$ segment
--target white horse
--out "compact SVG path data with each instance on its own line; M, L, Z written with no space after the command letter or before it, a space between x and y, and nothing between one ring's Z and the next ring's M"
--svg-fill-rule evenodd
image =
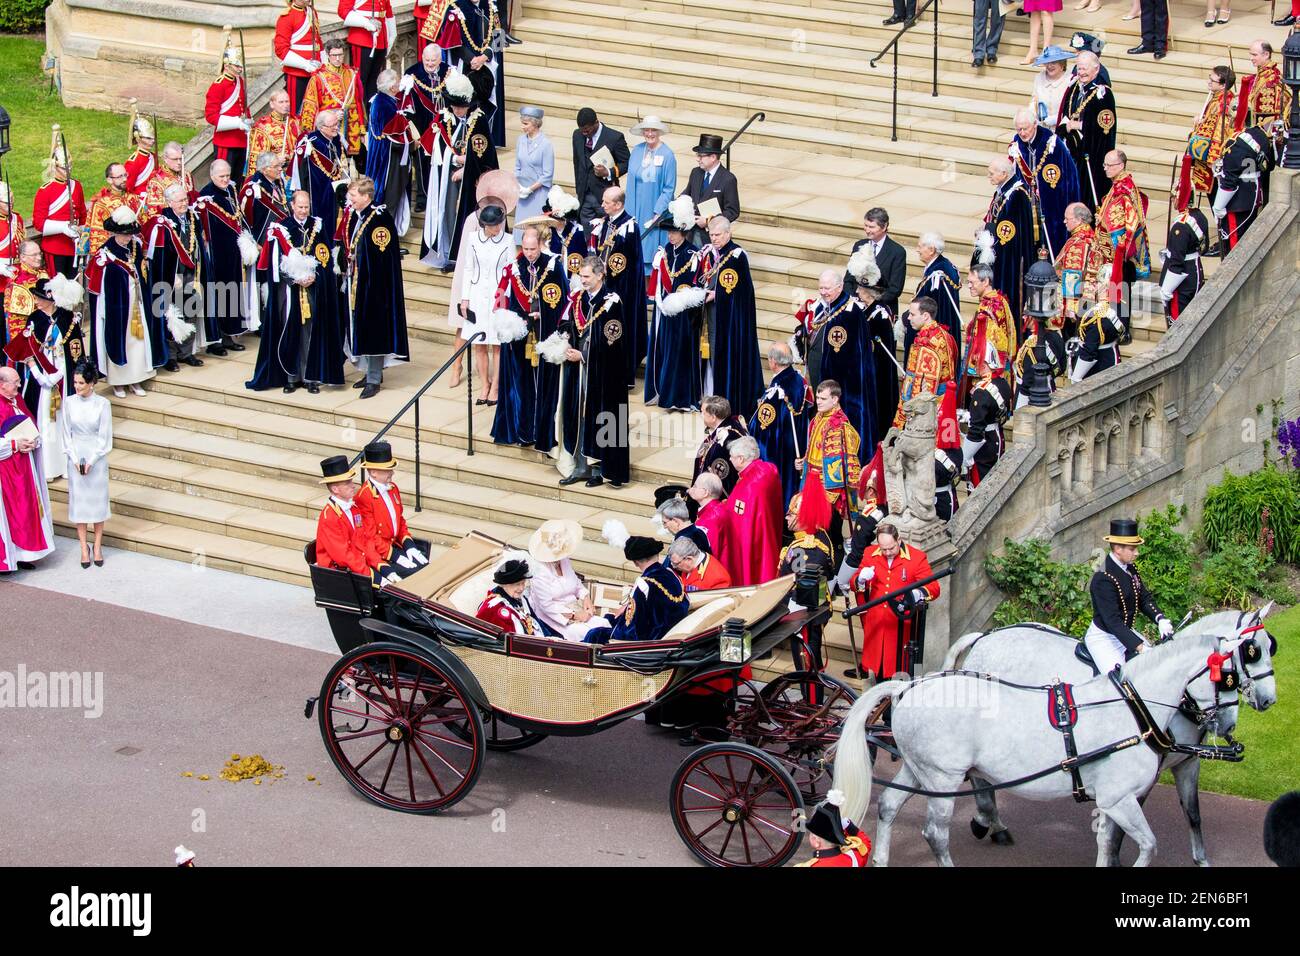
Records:
M941 670L965 669L991 674L1020 684L1044 684L1056 681L1082 683L1092 679L1095 670L1074 655L1079 642L1068 634L1036 625L1014 625L983 633L977 632L963 636L949 650ZM1176 744L1201 745L1209 732L1224 738L1235 730L1238 712L1238 691L1217 693L1207 668L1188 685L1188 694L1203 713L1201 722L1179 709L1168 728ZM1238 687L1252 709L1262 712L1278 700L1271 658L1272 640L1266 631L1255 633L1253 649L1248 642L1235 651L1232 664L1238 676ZM1193 860L1198 866L1209 866L1204 846L1199 805L1199 759L1188 754L1170 753L1160 767L1171 771L1189 827ZM1229 632L1240 624L1260 624L1273 608L1271 602L1262 609L1248 612L1226 611L1207 615L1176 633L1175 640L1197 635ZM987 791L975 794L976 812L970 826L977 839L992 831L992 841L1001 844L1013 843L1010 833L999 817L995 792ZM1112 853L1117 857L1124 831L1115 829ZM977 788L987 781L971 779Z
M843 725L835 759L833 786L845 794L841 812L848 820L863 821L870 799L872 771L865 722L883 700L892 701L891 729L903 763L892 783L942 795L929 797L924 834L941 865L950 866L949 831L956 792L967 774L998 783L1019 780L1052 770L1010 788L1020 796L1041 801L1072 796L1072 776L1057 769L1065 756L1063 734L1048 724L1048 690L1010 685L991 676L962 672L939 672L914 681L890 680L874 687L855 702ZM1157 843L1138 801L1159 775L1159 756L1144 743L1134 743L1079 766L1082 784L1108 822L1118 825L1139 845L1138 866L1148 865ZM1120 672L1150 709L1156 730L1166 731L1186 686L1214 652L1230 654L1244 639L1239 628L1228 636L1201 635L1156 646L1125 664ZM1078 719L1072 731L1079 755L1105 750L1118 743L1132 740L1141 728L1107 675L1102 675L1072 688ZM873 865L888 865L891 824L910 793L890 787L879 799L879 820L873 848ZM1110 829L1103 825L1098 832L1098 866L1109 862Z

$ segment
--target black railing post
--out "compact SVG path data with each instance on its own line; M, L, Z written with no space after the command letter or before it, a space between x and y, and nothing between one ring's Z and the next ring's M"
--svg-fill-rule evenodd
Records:
M939 17L939 0L934 0L933 23L933 63L932 96L937 98L938 94L938 39Z
M472 370L473 366L473 347L471 346L465 354L466 370L467 410L467 456L473 456L473 418L474 404Z
M414 408L415 448L414 458L415 462L415 510L418 514L421 510L421 467L420 444L420 418L419 399L417 398Z
M893 83L892 106L891 137L891 141L897 141L898 85L898 46L896 42L893 47Z

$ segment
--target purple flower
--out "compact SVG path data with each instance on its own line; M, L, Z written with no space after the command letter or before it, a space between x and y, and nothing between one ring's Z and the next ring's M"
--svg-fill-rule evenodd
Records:
M1284 461L1288 461L1292 467L1300 469L1300 418L1289 421L1283 421L1279 426L1277 434L1279 449Z

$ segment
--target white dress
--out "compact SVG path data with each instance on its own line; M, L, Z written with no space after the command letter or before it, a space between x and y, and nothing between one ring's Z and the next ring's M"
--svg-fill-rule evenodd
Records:
M64 476L66 463L58 417L61 412L53 407L55 396L62 398L63 383L65 375L63 351L61 346L52 350L45 350L46 355L56 367L55 373L46 374L39 365L30 366L32 373L41 386L38 407L36 411L37 424L41 435L41 451L46 481L49 482Z
M462 337L467 339L480 330L486 333L486 338L477 344L488 345L499 345L493 318L496 291L504 269L516 257L513 235L505 228L497 235L489 238L481 229L476 229L467 243L462 244L465 254L465 270L459 295L460 301L469 300L468 309L476 321L466 320L462 329Z
M572 622L567 619L573 605L580 604L587 595L586 587L573 569L570 560L565 557L557 565L534 561L530 566L533 572L528 588L529 599L535 616L558 632L568 641L582 641L592 627L608 626L608 622L597 615L587 622Z
M109 400L93 393L88 399L74 393L66 398L61 409L60 419L63 445L67 455L68 509L69 521L79 524L92 524L104 521L110 517L109 498L109 469L107 457L112 447L112 415ZM77 465L84 461L92 466L87 475L80 475Z

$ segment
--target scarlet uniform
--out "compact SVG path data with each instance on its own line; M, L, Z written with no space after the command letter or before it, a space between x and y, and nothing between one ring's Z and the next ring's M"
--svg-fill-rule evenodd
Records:
M1147 278L1150 274L1150 258L1145 217L1145 198L1139 191L1131 175L1126 172L1113 181L1110 189L1097 211L1094 248L1102 266L1102 278L1110 282L1110 294L1106 301L1117 302L1121 285L1127 280ZM1133 275L1125 276L1126 267L1133 269Z
M354 502L345 502L332 495L319 516L317 530L317 565L325 567L346 570L356 574L368 576L373 568L378 568L383 562L361 512Z
M1093 298L1100 260L1094 248L1094 230L1092 226L1080 224L1073 230L1063 246L1057 260L1056 266L1061 278L1061 313L1053 320L1049 320L1049 327L1063 331L1068 322L1072 331L1077 327L1079 302L1083 298Z
M87 223L90 228L90 252L92 256L97 253L110 236L103 226L103 222L120 206L126 205L139 216L144 206L142 199L128 192L118 192L106 185L91 200L87 214Z
M382 486L369 477L353 501L361 512L375 542L376 551L387 560L391 557L395 547L403 551L413 543L404 515L400 492L395 483Z
M289 5L277 20L273 44L274 55L283 62L282 70L286 78L286 87L291 97L291 110L296 114L300 108L309 77L319 66L321 58L321 41L318 16L313 4L309 3L301 8Z
M363 91L357 71L347 65L337 68L326 64L310 77L302 103L300 115L300 129L308 136L315 128L316 115L322 110L331 109L342 110L343 116L340 132L348 156L357 156L366 130L366 115Z
M19 269L19 248L25 235L25 225L20 214L11 211L8 217L0 221L0 296L6 291L10 280L10 274Z
M1279 66L1271 61L1257 69L1256 75L1243 78L1238 100L1238 108L1235 124L1235 129L1240 130L1250 125L1264 126L1278 119L1285 120L1289 119L1292 96L1291 90L1284 81ZM1295 13L1300 0L1292 0L1292 8Z
M868 865L871 844L869 839L863 834L848 837L849 843L814 851L814 858L796 865L809 868L832 867L860 868Z
M205 120L214 127L213 141L217 158L230 162L233 175L239 178L245 164L248 135L241 122L249 115L244 79L224 73L209 86L205 100Z
M679 575L687 592L702 591L730 587L732 583L730 575L717 559L708 554L702 554L698 564L685 575Z
M900 399L893 423L895 427L903 427L906 419L905 404L910 400L923 394L939 395L941 388L950 389L955 387L957 347L946 328L927 316L926 322L917 332L911 349L907 357L907 373L900 387Z
M127 172L127 179L126 190L136 196L144 197L149 182L157 167L156 157L153 152L137 148L133 155L123 164Z
M280 156L287 165L300 138L300 127L297 119L294 115L281 116L272 111L257 119L248 135L248 150L245 177L251 177L255 171L256 157L265 152L271 152Z
M33 274L19 263L15 268L5 287L3 302L7 328L7 341L11 341L23 332L27 325L31 314L35 311L36 305L31 291L37 283L49 277L43 269ZM7 363L0 356L0 367Z
M191 175L186 169L178 175L164 165L156 170L147 185L143 195L146 208L151 219L169 205L163 194L170 186L178 184L186 188L187 202L192 203L199 195L195 189Z
M883 556L879 544L866 550L859 571L872 567L874 573L859 603L865 603L929 577L933 574L926 553L900 541L898 554L890 561ZM900 620L892 606L893 602L884 602L865 612L861 669L875 671L880 680L890 678L900 666L897 660L899 626ZM922 588L929 602L940 595L939 582L931 582ZM903 625L903 642L910 640L912 621Z
M379 51L387 50L396 32L396 24L390 0L339 0L338 15L349 28L347 40L354 49L353 67L359 67L356 48L372 48ZM375 21L380 29L372 31L363 24L366 19Z
M421 56L426 45L431 41L443 49L456 49L461 46L463 37L459 12L453 0L417 0L413 12L416 21L417 43L417 57Z
M35 194L32 225L41 236L41 246L46 259L46 271L52 273L55 268L54 257L59 257L67 262L69 269L76 252L76 241L64 232L64 228L84 225L87 221L87 208L81 183L71 179L64 182L52 180L42 185Z
M534 616L526 598L512 599L499 587L491 590L476 612L476 618L497 626L510 633L542 636L546 632Z

